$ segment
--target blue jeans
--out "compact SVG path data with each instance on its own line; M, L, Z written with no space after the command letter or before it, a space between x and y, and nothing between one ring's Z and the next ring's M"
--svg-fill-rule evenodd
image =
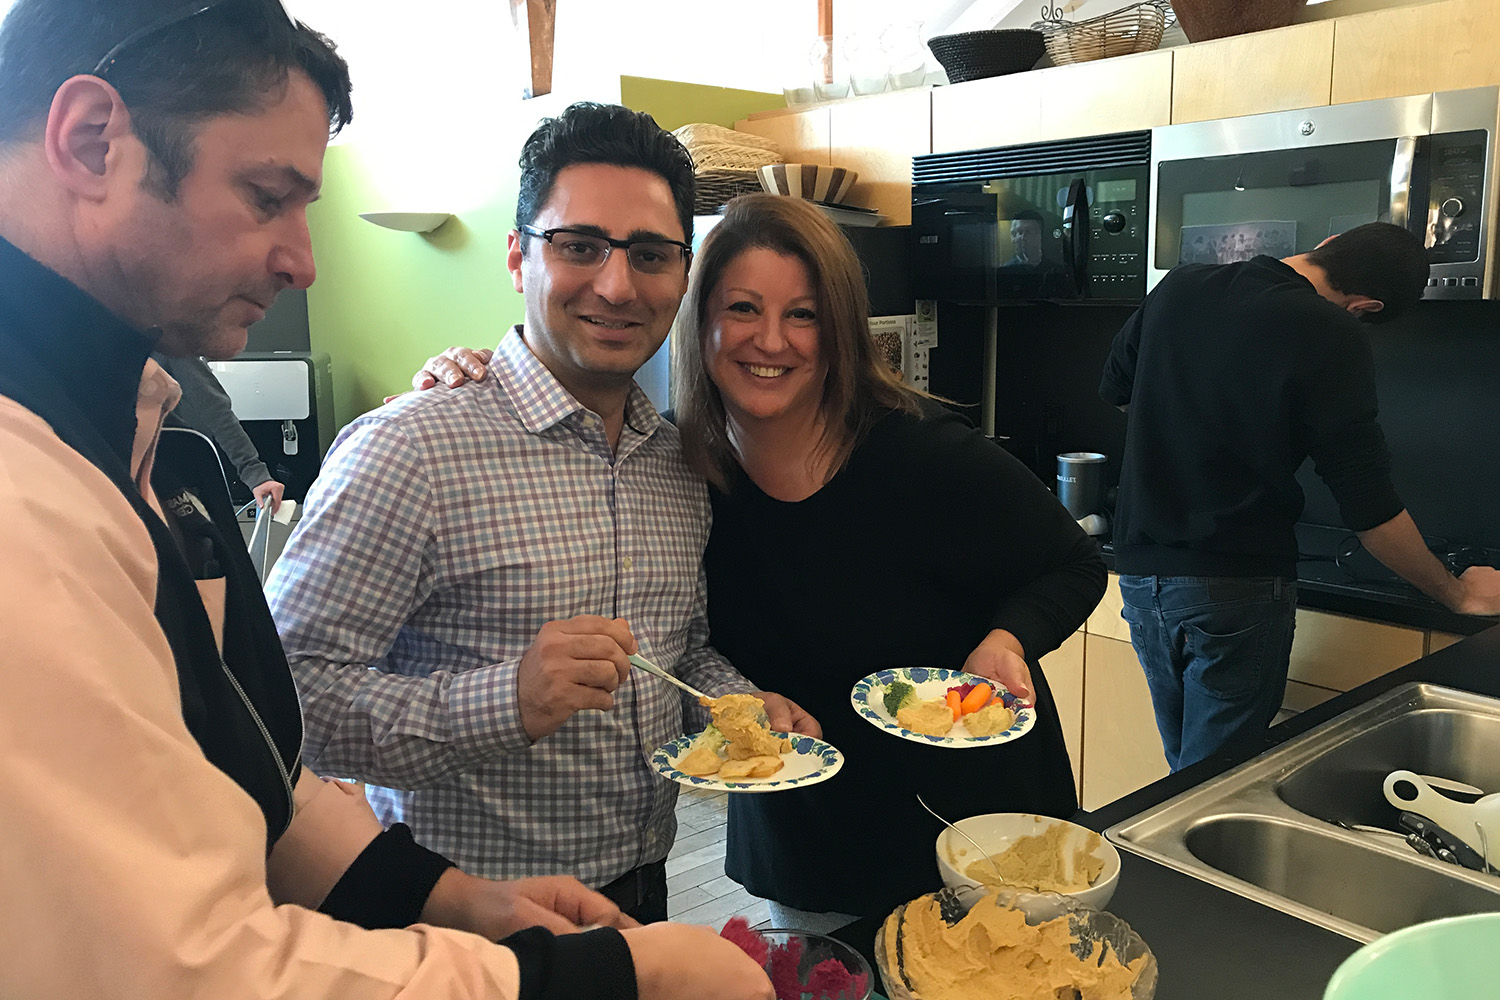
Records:
M1133 647L1145 672L1167 761L1174 772L1202 759L1235 742L1260 736L1273 720L1283 701L1295 623L1296 583L1272 577L1238 578L1121 576L1122 616L1129 625Z

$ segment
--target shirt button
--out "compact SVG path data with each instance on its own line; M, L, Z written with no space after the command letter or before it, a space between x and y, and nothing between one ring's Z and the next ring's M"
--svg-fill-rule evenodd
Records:
M627 556L622 559L622 566L624 570L630 570L633 565L633 557Z
M583 418L582 423L585 428L592 429L597 425L596 419L591 415L585 415Z

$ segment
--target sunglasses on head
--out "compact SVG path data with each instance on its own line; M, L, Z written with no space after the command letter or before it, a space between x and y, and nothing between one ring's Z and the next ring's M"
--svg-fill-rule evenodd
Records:
M121 54L132 46L147 38L223 5L233 0L194 0L176 10L129 33L106 52L92 70L92 76L105 77ZM292 16L285 0L274 0L274 4L293 29L300 27L300 23ZM273 0L256 0L271 5Z

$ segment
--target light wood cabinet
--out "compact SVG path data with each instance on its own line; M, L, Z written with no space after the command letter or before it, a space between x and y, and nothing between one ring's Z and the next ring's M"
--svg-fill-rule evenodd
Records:
M1324 105L1330 102L1334 47L1335 21L1326 20L1184 46L1173 49L1172 116L1173 123L1207 120Z
M885 216L889 225L907 225L911 218L911 157L931 152L931 99L927 89L915 89L856 99L830 105L830 163L857 171L859 176L846 203L876 210Z
M1058 139L1146 129L1171 123L1173 59L1171 49L1031 71L1041 92L1041 138ZM1004 116L1009 111L1003 107L991 109L991 115Z
M1092 811L1169 773L1157 728L1145 677L1130 643L1088 633L1085 638L1085 668L1081 805Z
M1119 575L1110 572L1107 581L1106 590L1099 603L1086 621L1085 628L1090 635L1099 635L1128 642L1130 638L1129 626L1120 615L1123 605L1119 585Z
M1084 657L1085 635L1080 631L1070 636L1059 648L1041 658L1040 665L1056 702L1062 728L1072 764L1075 790L1081 796L1082 763L1083 759Z
M785 160L789 162L827 165L831 162L829 152L829 106L820 106L799 111L767 112L736 122L734 129L770 139L777 143Z
M934 88L931 94L932 120L932 153L945 153L1038 141L1052 137L1044 131L1042 121L1042 87L1036 70Z
M1422 630L1352 618L1308 609L1298 609L1289 676L1292 680L1339 692L1345 691L1419 658L1424 654L1427 634Z
M1464 636L1434 630L1428 633L1426 652L1431 653L1447 647L1463 640Z
M1335 23L1331 102L1339 103L1490 85L1500 82L1500 4L1493 0L1448 0L1415 7L1403 7L1338 18Z

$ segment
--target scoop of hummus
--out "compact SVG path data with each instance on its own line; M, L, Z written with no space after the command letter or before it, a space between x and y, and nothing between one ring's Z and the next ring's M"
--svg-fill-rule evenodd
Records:
M941 736L947 734L954 724L952 711L944 701L938 700L913 702L897 711L897 723L909 731L930 735Z
M970 735L975 737L992 735L1009 729L1015 720L1015 713L998 699L986 706L964 717L963 721Z
M1087 888L1102 873L1104 861L1093 854L1101 839L1097 833L1089 830L1081 842L1069 844L1069 828L1060 824L1052 824L1038 834L1021 837L1004 850L991 856L991 860L979 859L970 863L962 870L967 878L983 885L1019 887L1069 893Z
M983 896L961 920L951 927L943 920L937 899L925 895L888 916L883 935L888 969L901 969L918 1000L1054 1000L1075 995L1081 1000L1131 1000L1131 988L1146 959L1143 955L1130 965L1125 965L1107 944L1100 943L1082 960L1073 953L1074 938L1066 915L1031 927L1021 911L1000 905L995 896Z

